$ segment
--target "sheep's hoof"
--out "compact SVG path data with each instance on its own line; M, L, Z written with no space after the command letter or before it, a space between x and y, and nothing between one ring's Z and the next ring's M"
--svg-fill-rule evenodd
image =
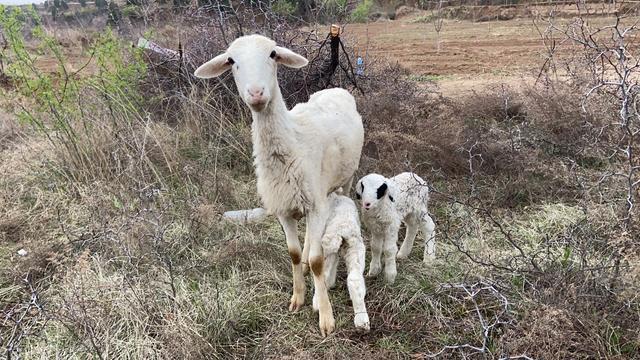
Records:
M301 309L304 304L304 293L300 296L294 293L291 298L289 309L289 311L294 312L296 312Z
M354 324L358 331L365 332L369 332L370 330L369 318L367 313L358 313L360 314L356 314L354 320Z
M303 263L302 266L302 272L305 277L307 275L309 271L309 267L307 263Z
M397 254L396 257L398 259L406 259L409 255L409 251L406 251L406 252L401 249Z
M319 303L318 298L316 293L314 291L314 294L312 302L312 306L314 311L317 312L319 311Z
M331 311L329 311L328 314L324 314L320 313L319 319L319 323L320 331L322 336L325 337L329 335L334 331L335 327L335 321L333 315Z

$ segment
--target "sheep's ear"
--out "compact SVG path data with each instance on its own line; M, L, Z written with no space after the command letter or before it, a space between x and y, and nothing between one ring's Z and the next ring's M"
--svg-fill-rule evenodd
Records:
M274 50L276 54L276 62L288 67L295 68L300 68L305 66L308 64L308 60L302 56L284 47L276 46Z
M219 55L207 62L203 64L197 69L195 70L194 75L199 78L211 78L219 76L230 68L232 64L233 60L231 60L228 54L224 53Z

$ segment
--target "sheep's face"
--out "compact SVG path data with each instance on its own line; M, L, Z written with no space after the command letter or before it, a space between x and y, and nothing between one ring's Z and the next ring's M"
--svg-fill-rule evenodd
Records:
M376 208L380 204L385 201L394 201L393 194L393 189L389 186L389 182L384 176L377 174L369 174L359 180L356 185L356 197L365 211L369 211Z
M279 63L289 67L298 68L305 66L308 61L303 57L285 48L277 46L273 40L260 35L250 35L241 37L232 42L227 51L202 65L195 71L194 76L202 78L217 77L231 68L240 96L253 112L261 112L268 106L277 89L277 64Z

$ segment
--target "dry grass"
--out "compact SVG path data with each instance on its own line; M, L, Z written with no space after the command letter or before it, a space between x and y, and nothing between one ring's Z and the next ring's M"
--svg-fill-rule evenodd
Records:
M596 190L589 187L602 171L616 165L614 160L604 160L602 148L592 141L593 126L610 116L612 106L604 100L584 115L566 83L548 87L487 87L453 99L416 87L399 67L380 65L362 85L368 96L357 98L367 132L360 175L372 171L389 175L412 169L428 179L435 191L430 208L437 223L438 259L425 266L417 249L400 265L397 283L387 286L382 279L367 279L367 302L372 331L363 335L354 330L344 268L339 269L337 288L330 292L338 331L324 340L317 331L317 316L308 305L297 314L286 311L291 291L290 265L281 228L273 221L244 227L223 222L222 211L258 206L252 164L248 113L229 88L195 82L173 89L170 69L152 66L140 89L157 86L148 102L114 120L106 106L90 113L93 131L80 133L81 163L69 148L47 142L42 134L18 126L11 117L1 123L0 135L13 140L0 150L0 307L0 341L11 355L26 358L336 358L423 358L450 345L484 346L484 354L467 348L445 350L439 358L495 358L524 355L534 358L637 358L640 305L636 290L640 279L635 228L623 233L616 224L616 187ZM495 289L469 296L463 290L479 282ZM497 324L485 336L480 318ZM307 278L307 301L311 302L312 282ZM24 258L16 254L22 247L29 252Z

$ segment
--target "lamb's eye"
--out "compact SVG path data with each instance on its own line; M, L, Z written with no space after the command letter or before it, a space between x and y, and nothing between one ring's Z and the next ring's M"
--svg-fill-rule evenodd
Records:
M362 200L360 199L362 198L360 194L356 193L356 197L358 200Z
M273 50L270 54L270 58L275 59L276 55L277 55L275 50Z
M230 57L227 59L227 63L231 65L232 65L236 62Z

